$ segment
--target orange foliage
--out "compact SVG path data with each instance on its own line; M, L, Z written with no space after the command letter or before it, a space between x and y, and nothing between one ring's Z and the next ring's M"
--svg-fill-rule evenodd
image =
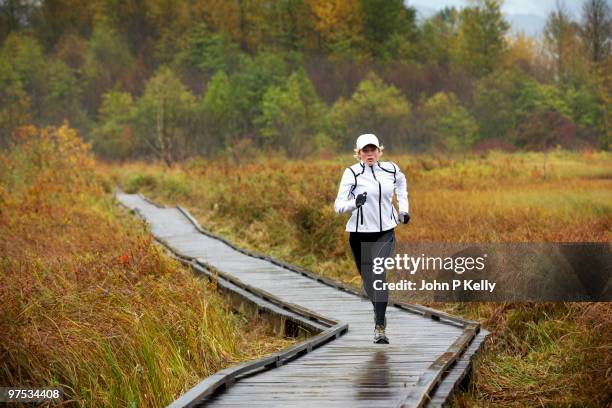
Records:
M335 0L331 1L321 0L307 0L315 19L314 27L319 34L323 43L330 44L344 40L356 45L363 41L360 29L360 23L362 19L362 12L359 0Z
M512 66L519 66L528 67L535 61L537 52L536 51L536 47L534 39L522 34L520 34L511 42L507 56L507 63Z

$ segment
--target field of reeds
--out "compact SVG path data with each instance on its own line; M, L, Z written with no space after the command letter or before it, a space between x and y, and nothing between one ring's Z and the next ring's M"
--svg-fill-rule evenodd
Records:
M9 151L0 153L0 297L0 382L3 386L38 387L61 386L68 406L103 407L165 406L203 378L224 367L287 347L293 340L275 337L266 321L233 312L211 283L197 278L153 243L145 225L113 202L111 184L98 171L89 147L66 126L56 129L22 128L18 135L19 143Z
M610 153L589 151L575 152L559 150L548 153L490 153L457 157L424 155L384 156L397 163L407 176L412 220L410 225L397 228L397 240L407 242L610 242L612 235L612 157ZM360 279L351 258L344 226L347 218L334 213L333 204L342 170L352 163L351 155L322 159L287 160L277 155L229 156L191 161L168 168L159 164L135 163L99 166L107 178L129 192L140 192L166 205L180 204L188 208L205 228L224 236L241 246L294 263L321 274L359 287ZM456 396L456 406L605 406L612 398L612 303L446 303L433 306L480 321L492 334L476 363L470 385Z

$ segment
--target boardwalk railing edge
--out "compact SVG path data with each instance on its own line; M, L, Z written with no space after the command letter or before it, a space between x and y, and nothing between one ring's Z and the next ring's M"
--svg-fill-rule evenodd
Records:
M429 307L390 300L389 305L447 324L462 328L463 332L452 345L433 362L419 378L415 386L411 388L399 402L398 407L426 406L432 392L443 379L448 371L464 352L480 330L480 326L478 322L456 316ZM224 369L210 376L188 391L172 403L169 407L193 406L201 399L232 383L237 376L261 367L272 368L272 365L263 358ZM194 226L201 233L224 243L233 249L246 255L267 261L332 287L367 299L367 294L349 286L271 257L241 248L229 241L201 227L195 218L181 205L175 206ZM325 321L329 324L332 320L294 304L288 304L271 294L250 286L207 265L199 259L187 258L179 254L163 240L155 238L179 259L200 272L209 271L240 287L246 288L262 300L283 305L283 309L294 311L301 316L316 320ZM337 322L335 335L323 336L324 332L310 339L316 339L320 343L310 348L300 349L299 353L303 354L304 350L308 351L346 332L349 324ZM159 205L159 204L138 193L141 199L159 208L173 208ZM293 352L288 358L294 358L298 355ZM291 347L276 354L280 354L293 348ZM246 369L253 364L252 369Z

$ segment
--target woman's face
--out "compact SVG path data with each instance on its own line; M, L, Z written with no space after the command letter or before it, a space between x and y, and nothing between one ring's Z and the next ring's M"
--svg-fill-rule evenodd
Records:
M380 150L376 146L372 145L367 145L359 151L359 156L362 161L370 166L372 166L379 158L380 154Z

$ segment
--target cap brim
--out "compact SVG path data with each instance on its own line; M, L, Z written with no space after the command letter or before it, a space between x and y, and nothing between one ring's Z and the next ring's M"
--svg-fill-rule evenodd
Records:
M368 143L358 148L360 150L368 146L373 146L377 148L379 148L381 147L376 144L372 143Z

